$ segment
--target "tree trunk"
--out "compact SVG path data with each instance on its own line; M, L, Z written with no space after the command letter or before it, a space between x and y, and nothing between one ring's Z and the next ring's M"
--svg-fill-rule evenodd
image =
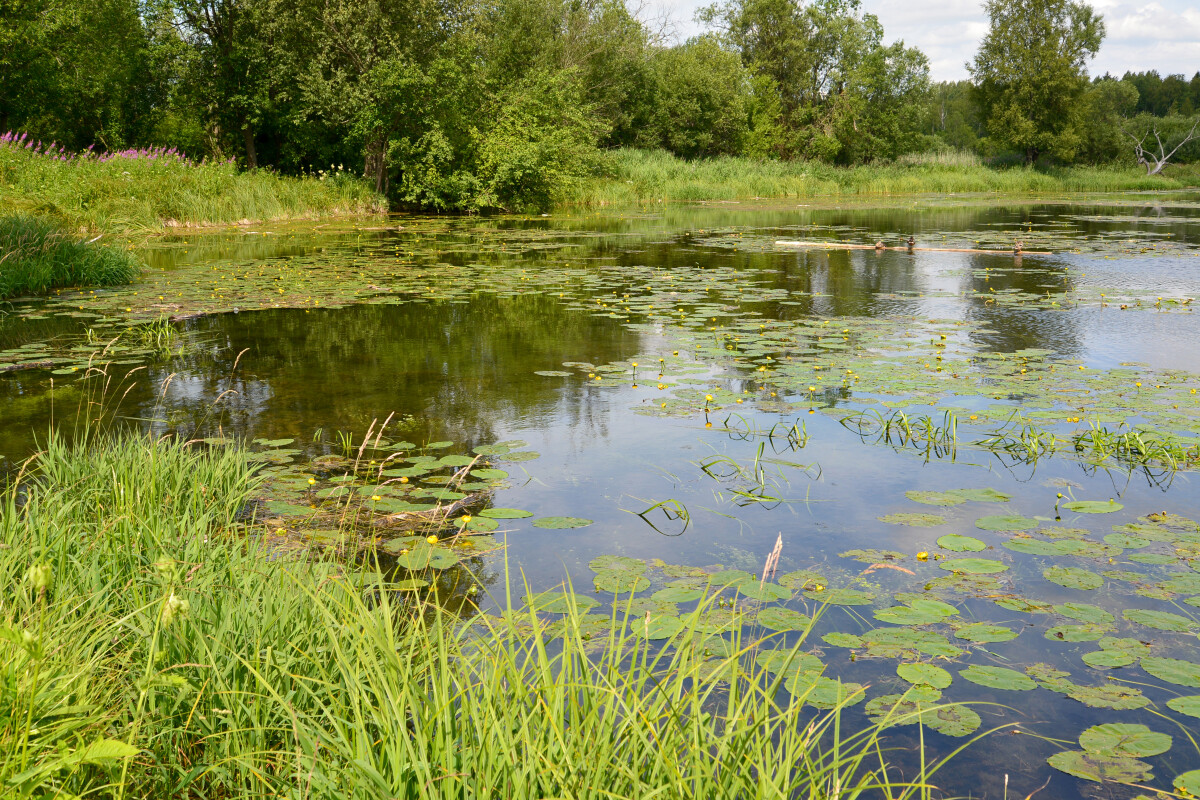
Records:
M258 168L258 163L256 150L254 142L254 133L248 122L242 128L247 166L252 169Z
M364 176L374 181L375 191L380 194L386 194L387 188L386 152L387 137L381 130L370 137L366 144L364 158Z
M1037 148L1027 147L1025 155L1025 162L1026 166L1032 166L1035 164L1038 154Z

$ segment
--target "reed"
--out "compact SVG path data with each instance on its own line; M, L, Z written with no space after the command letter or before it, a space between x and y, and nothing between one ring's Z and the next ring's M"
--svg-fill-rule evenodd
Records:
M685 161L663 151L620 149L608 153L603 175L585 186L574 204L589 206L627 205L650 202L727 201L756 199L963 193L1045 194L1079 192L1148 191L1200 186L1200 170L1185 164L1166 175L1149 177L1135 165L1033 169L1021 167L991 168L970 153L941 153L909 155L889 164L837 167L817 162L788 162L732 157Z
M386 211L386 202L350 171L337 170L306 177L286 177L265 169L241 171L231 162L195 162L172 150L148 149L101 155L68 153L7 134L0 137L0 202L9 207L55 217L70 227L96 232L149 232L169 228L374 214Z
M42 217L20 214L0 217L0 299L27 294L41 294L55 288L87 286L108 286L132 282L141 272L141 263L127 251L81 240L66 233L54 222Z

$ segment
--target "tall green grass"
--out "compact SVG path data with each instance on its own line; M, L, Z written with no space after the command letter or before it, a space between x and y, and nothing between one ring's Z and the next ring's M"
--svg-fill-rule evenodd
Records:
M240 171L233 163L193 162L179 156L155 153L119 155L108 159L81 157L68 158L9 143L0 145L0 205L20 211L31 211L56 217L72 228L111 232L139 232L159 230L164 227L197 226L370 214L386 211L386 200L374 194L366 182L345 171L333 171L328 176L295 178L283 176L267 170Z
M1186 165L1165 176L1147 176L1139 167L1073 167L1042 170L1021 167L989 168L972 154L956 153L923 154L904 157L892 164L836 167L816 162L785 162L731 157L686 161L663 151L620 149L608 153L605 174L586 186L576 201L583 206L602 206L657 202L870 195L991 192L1014 194L1175 189L1200 185L1200 172Z
M237 532L257 482L242 453L132 437L71 445L53 436L3 496L0 506L0 580L7 589L0 616L0 786L20 797L534 798L721 797L787 798L926 797L933 764L903 778L888 766L878 726L848 732L837 709L815 712L754 664L753 652L771 644L734 637L724 660L703 660L699 610L665 648L635 635L638 623L615 611L611 632L593 638L581 631L582 612L574 607L552 628L537 614L501 601L501 613L467 623L332 564L273 560L269 548Z
M0 299L22 294L41 294L53 288L73 286L108 286L132 282L140 273L141 263L126 251L83 241L67 234L56 224L44 218L20 214L0 217Z

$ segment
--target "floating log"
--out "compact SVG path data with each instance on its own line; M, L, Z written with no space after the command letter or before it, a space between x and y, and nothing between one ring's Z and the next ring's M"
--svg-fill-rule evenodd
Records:
M949 252L1015 256L1020 255L1052 255L1050 251L1012 250L958 248L909 247L904 245L878 247L874 245L833 242L801 241L789 240L777 240L774 245L783 247L814 248L879 251L888 250L906 252Z

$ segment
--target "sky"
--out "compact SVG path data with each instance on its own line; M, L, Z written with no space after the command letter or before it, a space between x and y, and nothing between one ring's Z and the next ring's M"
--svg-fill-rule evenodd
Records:
M1101 75L1107 72L1119 76L1128 71L1136 72L1156 69L1162 74L1182 73L1190 79L1200 68L1200 4L1193 0L1159 0L1155 2L1124 2L1120 0L1093 0L1092 6L1104 16L1107 35L1097 56L1089 66L1089 74ZM971 59L987 29L987 20L981 0L862 0L863 12L875 14L883 25L887 42L902 39L909 45L919 47L930 58L931 76L934 80L957 80L969 77L964 64ZM647 14L670 17L676 38L684 39L703 31L693 20L694 11L712 0L647 0Z

